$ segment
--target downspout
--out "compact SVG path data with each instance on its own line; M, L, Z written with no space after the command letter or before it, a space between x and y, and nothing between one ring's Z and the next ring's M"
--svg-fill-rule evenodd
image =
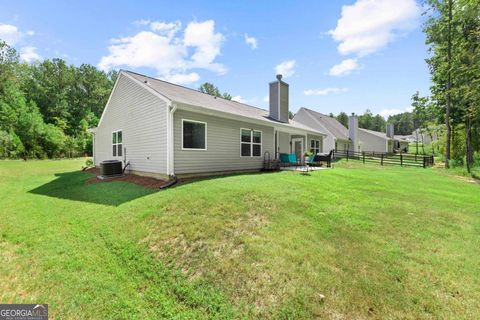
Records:
M174 114L177 109L177 105L176 104L172 104L167 107L168 109L168 124L167 128L168 132L167 137L167 172L170 177L176 180L175 176L174 163Z

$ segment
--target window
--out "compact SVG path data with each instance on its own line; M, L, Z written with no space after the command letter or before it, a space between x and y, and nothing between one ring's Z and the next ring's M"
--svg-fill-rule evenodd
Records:
M315 155L319 153L320 153L320 141L318 140L313 140L312 138L310 146L310 151Z
M112 132L112 152L113 156L117 156L121 157L122 155L122 132L123 131L120 130Z
M244 157L257 157L261 156L262 146L262 133L263 132L249 129L241 129L241 156Z
M187 150L207 150L207 134L206 123L192 120L188 120L182 119L182 149Z

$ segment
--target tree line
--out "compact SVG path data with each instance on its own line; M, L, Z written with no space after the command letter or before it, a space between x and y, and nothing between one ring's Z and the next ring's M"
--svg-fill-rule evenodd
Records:
M427 0L425 13L428 19L424 25L430 56L426 59L431 73L431 96L422 98L423 112L430 122L443 125L446 131L444 144L442 146L446 167L455 166L466 166L469 172L474 165L480 166L480 158L478 154L480 150L480 0Z
M83 64L79 66L69 65L62 59L48 59L32 64L22 63L15 49L0 40L0 158L47 158L90 154L92 149L92 138L86 129L96 126L98 122L117 76L116 72L106 73L89 64Z

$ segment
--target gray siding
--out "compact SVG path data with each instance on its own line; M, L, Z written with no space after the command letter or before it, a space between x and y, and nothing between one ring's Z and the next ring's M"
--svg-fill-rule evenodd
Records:
M269 113L270 117L274 119L279 119L279 115L278 96L278 88L279 90L278 82L273 82L269 84L270 89L269 92L269 107L270 105Z
M126 148L126 160L131 162L130 169L135 171L167 174L167 149L166 145L167 129L166 103L162 100L141 86L125 76L121 75L116 86L102 120L95 135L95 165L99 165L101 161L113 159L123 160L125 157L112 157L112 131L122 130L123 140L123 148Z
M388 151L387 140L383 138L377 136L373 134L368 133L361 130L357 130L358 134L359 142L358 150L354 150L357 151L367 151L382 152L386 152Z
M274 129L271 127L259 125L207 115L178 109L174 114L174 169L176 174L181 174L244 170L257 169L261 169L263 165L263 153L268 150L273 158ZM182 119L186 119L207 122L207 150L182 150ZM240 157L240 128L244 128L258 130L262 131L262 151L260 157Z
M283 82L280 82L280 116L279 120L284 122L288 122L289 116L289 85Z
M277 135L278 140L279 153L289 153L291 152L290 147L290 137L289 133L282 132L278 132Z

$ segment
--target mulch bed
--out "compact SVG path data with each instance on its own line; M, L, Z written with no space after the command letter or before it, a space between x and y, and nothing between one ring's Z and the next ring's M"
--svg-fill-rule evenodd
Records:
M85 182L88 184L103 183L107 183L115 181L123 181L128 182L144 187L152 189L157 189L162 186L168 183L168 181L157 179L156 178L140 176L132 174L127 174L123 176L107 178L108 179L100 179L96 177L100 175L100 168L90 168L84 171L96 175Z

